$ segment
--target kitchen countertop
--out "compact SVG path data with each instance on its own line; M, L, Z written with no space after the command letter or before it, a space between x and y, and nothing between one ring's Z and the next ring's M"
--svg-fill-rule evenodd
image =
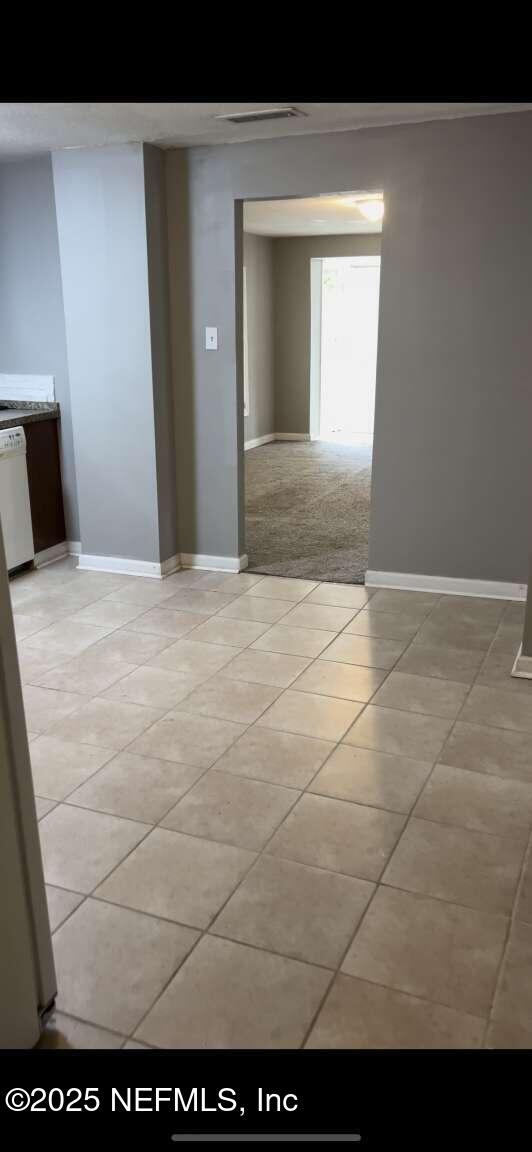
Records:
M23 425L39 421L59 418L60 414L58 403L44 403L16 401L0 401L0 429Z

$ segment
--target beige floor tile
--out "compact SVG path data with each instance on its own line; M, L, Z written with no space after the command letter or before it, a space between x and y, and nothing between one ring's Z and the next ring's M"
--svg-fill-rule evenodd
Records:
M335 637L336 633L322 629L315 629L296 627L290 627L282 623L272 627L253 644L253 650L276 652L304 657L317 657Z
M59 722L81 709L87 698L75 693L58 691L31 685L23 685L23 702L27 728L35 734L43 733Z
M422 676L430 676L467 684L471 684L475 678L484 657L483 653L475 650L444 648L415 644L408 648L398 662L396 670Z
M137 1037L162 1048L253 1049L290 1049L300 1045L329 983L330 974L322 969L219 938L205 937L137 1030Z
M257 723L261 726L332 741L339 741L364 706L362 703L328 696L290 690L286 690L264 714Z
M222 672L215 675L204 684L193 690L181 707L188 712L231 720L244 724L253 722L271 705L279 695L280 689L264 685L231 679Z
M482 686L474 686L462 711L461 719L465 722L484 724L530 733L532 738L532 697L523 693L512 693L501 689Z
M208 678L227 664L234 658L234 653L229 646L198 642L194 639L184 639L174 643L149 661L150 666L169 669L183 673L196 678L198 683Z
M523 636L524 618L519 623L510 619L506 620L503 619L497 630L493 643L492 650L500 654L504 653L511 654L515 657Z
M69 797L68 803L147 823L157 823L198 778L203 770L185 765L171 764L167 762L121 752Z
M265 577L257 584L248 590L245 595L287 600L295 602L299 602L317 587L317 583L314 581L281 577Z
M391 612L408 612L412 617L416 616L420 621L425 618L427 614L433 610L441 598L439 594L427 593L407 590L389 589L376 589L371 600L371 606L372 610Z
M58 928L82 901L84 897L78 893L69 891L58 887L47 885L45 886L50 927L52 934Z
M229 579L227 571L198 571L198 578L192 586L194 591L220 591L223 584ZM245 587L240 590L245 592ZM238 595L237 591L234 595Z
M378 880L405 824L402 816L339 800L308 794L303 795L269 844L268 850L270 854L369 880Z
M283 623L288 626L330 630L334 632L339 632L352 620L356 610L349 608L317 604L302 603L295 606L284 618Z
M112 633L96 644L89 655L127 663L138 666L153 658L172 644L171 638L167 636L140 633L124 628Z
M40 837L46 883L87 894L136 846L149 829L147 825L88 810L60 804L40 821Z
M73 692L90 697L104 691L122 677L126 676L136 668L135 664L115 659L98 653L94 647L74 659L62 663L57 667L45 672L39 677L34 677L33 682L39 682L41 687Z
M532 824L532 783L505 779L438 764L435 768L415 808L415 815L425 819L501 835L524 836Z
M129 627L132 631L162 635L175 640L187 635L196 627L209 619L209 615L184 611L178 611L165 605L161 607L153 607L129 623Z
M30 753L33 781L37 795L59 801L66 797L91 776L114 755L113 749L97 748L86 745L66 742L45 734L32 741L30 745Z
M189 929L95 900L87 900L60 928L54 938L54 951L59 991L57 1005L60 1010L126 1034L132 1031L153 1003L197 939L197 933Z
M338 698L366 702L370 700L386 676L384 671L355 665L338 663L321 658L313 663L293 684L294 690L321 694Z
M532 1049L532 1027L528 1028L523 1026L515 1019L512 1023L493 1021L489 1024L484 1047L490 1049Z
M152 1050L151 1046L132 1040L128 1040L123 1046L123 1050Z
M476 1049L481 1047L485 1025L484 1020L389 989L341 974L336 980L306 1044L306 1048L373 1049Z
M498 599L467 596L443 595L435 608L432 619L439 622L448 621L470 623L483 622L495 625L499 624L505 612L506 602Z
M229 577L221 573L217 573L222 579L218 589L229 595L240 595L247 591L264 578L261 575L248 573L239 573Z
M432 617L423 624L414 640L414 644L418 643L425 646L460 648L469 650L473 649L486 652L494 637L496 625L482 621L466 622L460 620L438 621Z
M168 603L167 607L184 612L199 613L209 617L218 612L232 602L233 597L212 591L201 591L194 589L179 590Z
M157 722L146 732L131 744L129 751L136 753L204 768L210 767L244 731L244 726L233 722L197 715L176 710Z
M252 850L261 850L294 804L298 795L297 791L260 781L218 772L207 773L165 817L161 823L163 827Z
M257 621L267 623L274 623L291 611L291 604L285 600L279 600L241 595L219 612L220 617L226 618Z
M37 819L40 820L57 805L55 802L38 796L36 794L35 798Z
M199 584L209 575L213 575L213 573L206 572L202 569L182 569L164 579L164 584L168 589L173 588L174 592L183 588L192 588ZM223 573L215 573L219 576L223 576Z
M288 687L310 664L310 658L296 656L273 652L261 652L251 649L247 649L238 654L223 670L224 676L253 683L282 687Z
M75 1019L60 1012L55 1012L43 1031L36 1049L43 1050L50 1049L54 1050L75 1049L81 1050L100 1049L120 1049L123 1043L123 1037L116 1033L102 1029Z
M242 594L263 578L259 575L249 574L244 572L231 575L226 571L213 571L207 572L199 573L199 578L194 587L199 590L218 591L224 594L229 595L237 596Z
M431 764L409 758L341 744L332 754L309 786L311 792L401 813L409 813L431 770Z
M489 688L502 689L506 692L517 692L528 698L532 703L532 681L524 678L513 677L511 673L521 641L521 638L510 651L502 651L495 647L495 643L487 654L479 672L476 682L476 686L484 686Z
M97 890L97 896L115 903L198 928L206 928L236 887L255 859L255 854L242 849L160 828L153 830L140 847L130 855Z
M372 591L362 586L329 582L323 582L308 596L308 603L329 605L360 610L368 603L372 596Z
M213 767L228 773L301 789L308 784L334 747L333 742L272 730L253 725L240 738L217 762Z
M312 963L334 968L338 965L374 891L373 883L291 862L265 856L260 858L219 915L211 929L213 933Z
M46 626L46 622L41 617L28 615L23 615L21 612L13 614L13 621L17 640L21 640L34 634Z
M503 1026L524 1028L532 1036L532 925L514 920L511 928L492 1013L493 1021Z
M49 625L26 639L26 645L34 651L47 654L56 653L67 659L74 657L107 635L108 629L88 624L77 623L69 619L65 619Z
M100 626L112 630L126 625L145 611L144 606L99 600L84 607L70 617L75 622Z
M522 779L532 782L532 741L530 734L457 721L447 741L442 758L446 764L508 778Z
M528 856L523 871L515 912L517 919L532 924L532 855L529 849Z
M386 986L478 1016L488 1016L509 923L507 917L460 907L454 904L385 887L380 885L342 965L342 971L352 976Z
M516 843L511 839L416 819L411 819L383 875L383 883L410 891L417 892L485 911L508 913L511 909L519 876L524 849L523 842Z
M399 640L410 640L415 634L418 628L418 623L405 613L390 613L379 611L371 611L371 600L367 610L360 611L348 624L345 630L346 634L351 634Z
M188 696L197 683L196 678L168 669L146 666L136 668L117 682L105 692L105 698L117 701L127 701L167 711L173 708Z
M434 762L438 756L451 726L451 722L442 718L405 712L399 710L379 707L369 704L344 738L346 743L421 760Z
M134 704L114 701L97 697L85 704L73 716L54 725L50 733L59 739L120 750L161 717L161 710Z
M20 674L22 683L39 683L43 675L55 667L61 666L65 659L57 654L36 653L28 649L25 645L25 640L18 643L17 648Z
M371 637L348 635L344 633L336 638L327 649L326 658L330 660L386 670L392 668L405 648L405 642Z
M468 686L457 682L393 671L374 697L373 703L380 706L453 719L457 716L463 704L468 691Z
M176 592L175 586L166 580L146 579L137 579L124 584L104 597L107 601L141 605L148 608L169 600Z
M194 633L194 639L200 642L227 646L240 649L244 648L263 635L268 629L268 624L249 620L231 620L217 616L211 618L197 628Z

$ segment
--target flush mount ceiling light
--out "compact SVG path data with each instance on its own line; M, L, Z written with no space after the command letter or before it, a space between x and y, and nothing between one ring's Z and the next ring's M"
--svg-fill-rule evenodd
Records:
M354 207L369 221L374 222L379 222L383 219L384 213L384 202L381 194L376 194L372 195L365 195L342 197L342 204Z
M217 115L213 118L220 121L230 122L236 124L254 123L254 122L306 116L306 113L295 107L289 106L274 108L266 108L252 111L222 114Z
M384 211L384 204L382 200L372 199L370 200L358 201L358 208L361 213L368 221L375 222L381 221L383 219Z

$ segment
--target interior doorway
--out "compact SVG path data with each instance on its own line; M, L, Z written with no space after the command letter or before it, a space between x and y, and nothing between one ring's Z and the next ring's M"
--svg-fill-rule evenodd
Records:
M318 293L319 299L312 308L313 320L319 330L311 336L311 356L317 358L317 364L311 364L311 389L316 388L317 396L311 398L311 409L314 413L314 426L311 430L312 439L371 447L373 443L380 274L380 256L332 257L315 260L317 273L311 276L311 290Z
M372 192L287 200L243 202L242 332L245 468L245 531L249 570L264 574L363 584L368 566L369 527L382 221L385 208L382 193Z

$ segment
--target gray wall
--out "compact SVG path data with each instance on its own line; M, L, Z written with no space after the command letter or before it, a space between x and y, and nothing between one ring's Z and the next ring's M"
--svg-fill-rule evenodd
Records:
M275 432L274 407L274 306L273 283L273 241L269 238L251 234L243 234L243 259L246 270L247 293L248 357L250 411L244 422L244 433L246 442Z
M311 325L310 262L312 258L379 255L381 248L381 236L363 235L315 236L278 238L274 239L275 365L275 431L287 433L310 433L310 347Z
M184 394L200 430L192 462L185 427L178 428L177 452L181 457L181 476L192 477L195 516L185 525L186 551L233 555L244 551L242 431L242 379L237 356L236 304L242 281L235 259L239 221L235 200L363 189L383 189L386 203L382 254L370 556L371 569L524 582L527 576L532 476L529 430L532 425L530 270L532 266L532 115L520 113L191 150L177 184L171 154L168 160L169 189L183 192L189 208L190 238L182 270L189 268L190 350L186 374L176 361L174 387ZM201 351L204 324L219 325L219 352Z
M157 482L148 279L144 160L142 144L108 148L69 150L52 154L76 456L82 552L89 554L117 556L155 562L160 561Z
M79 525L64 315L51 158L49 155L18 162L0 164L0 373L54 375L56 396L61 411L60 434L62 475L67 535L69 540L80 540Z

